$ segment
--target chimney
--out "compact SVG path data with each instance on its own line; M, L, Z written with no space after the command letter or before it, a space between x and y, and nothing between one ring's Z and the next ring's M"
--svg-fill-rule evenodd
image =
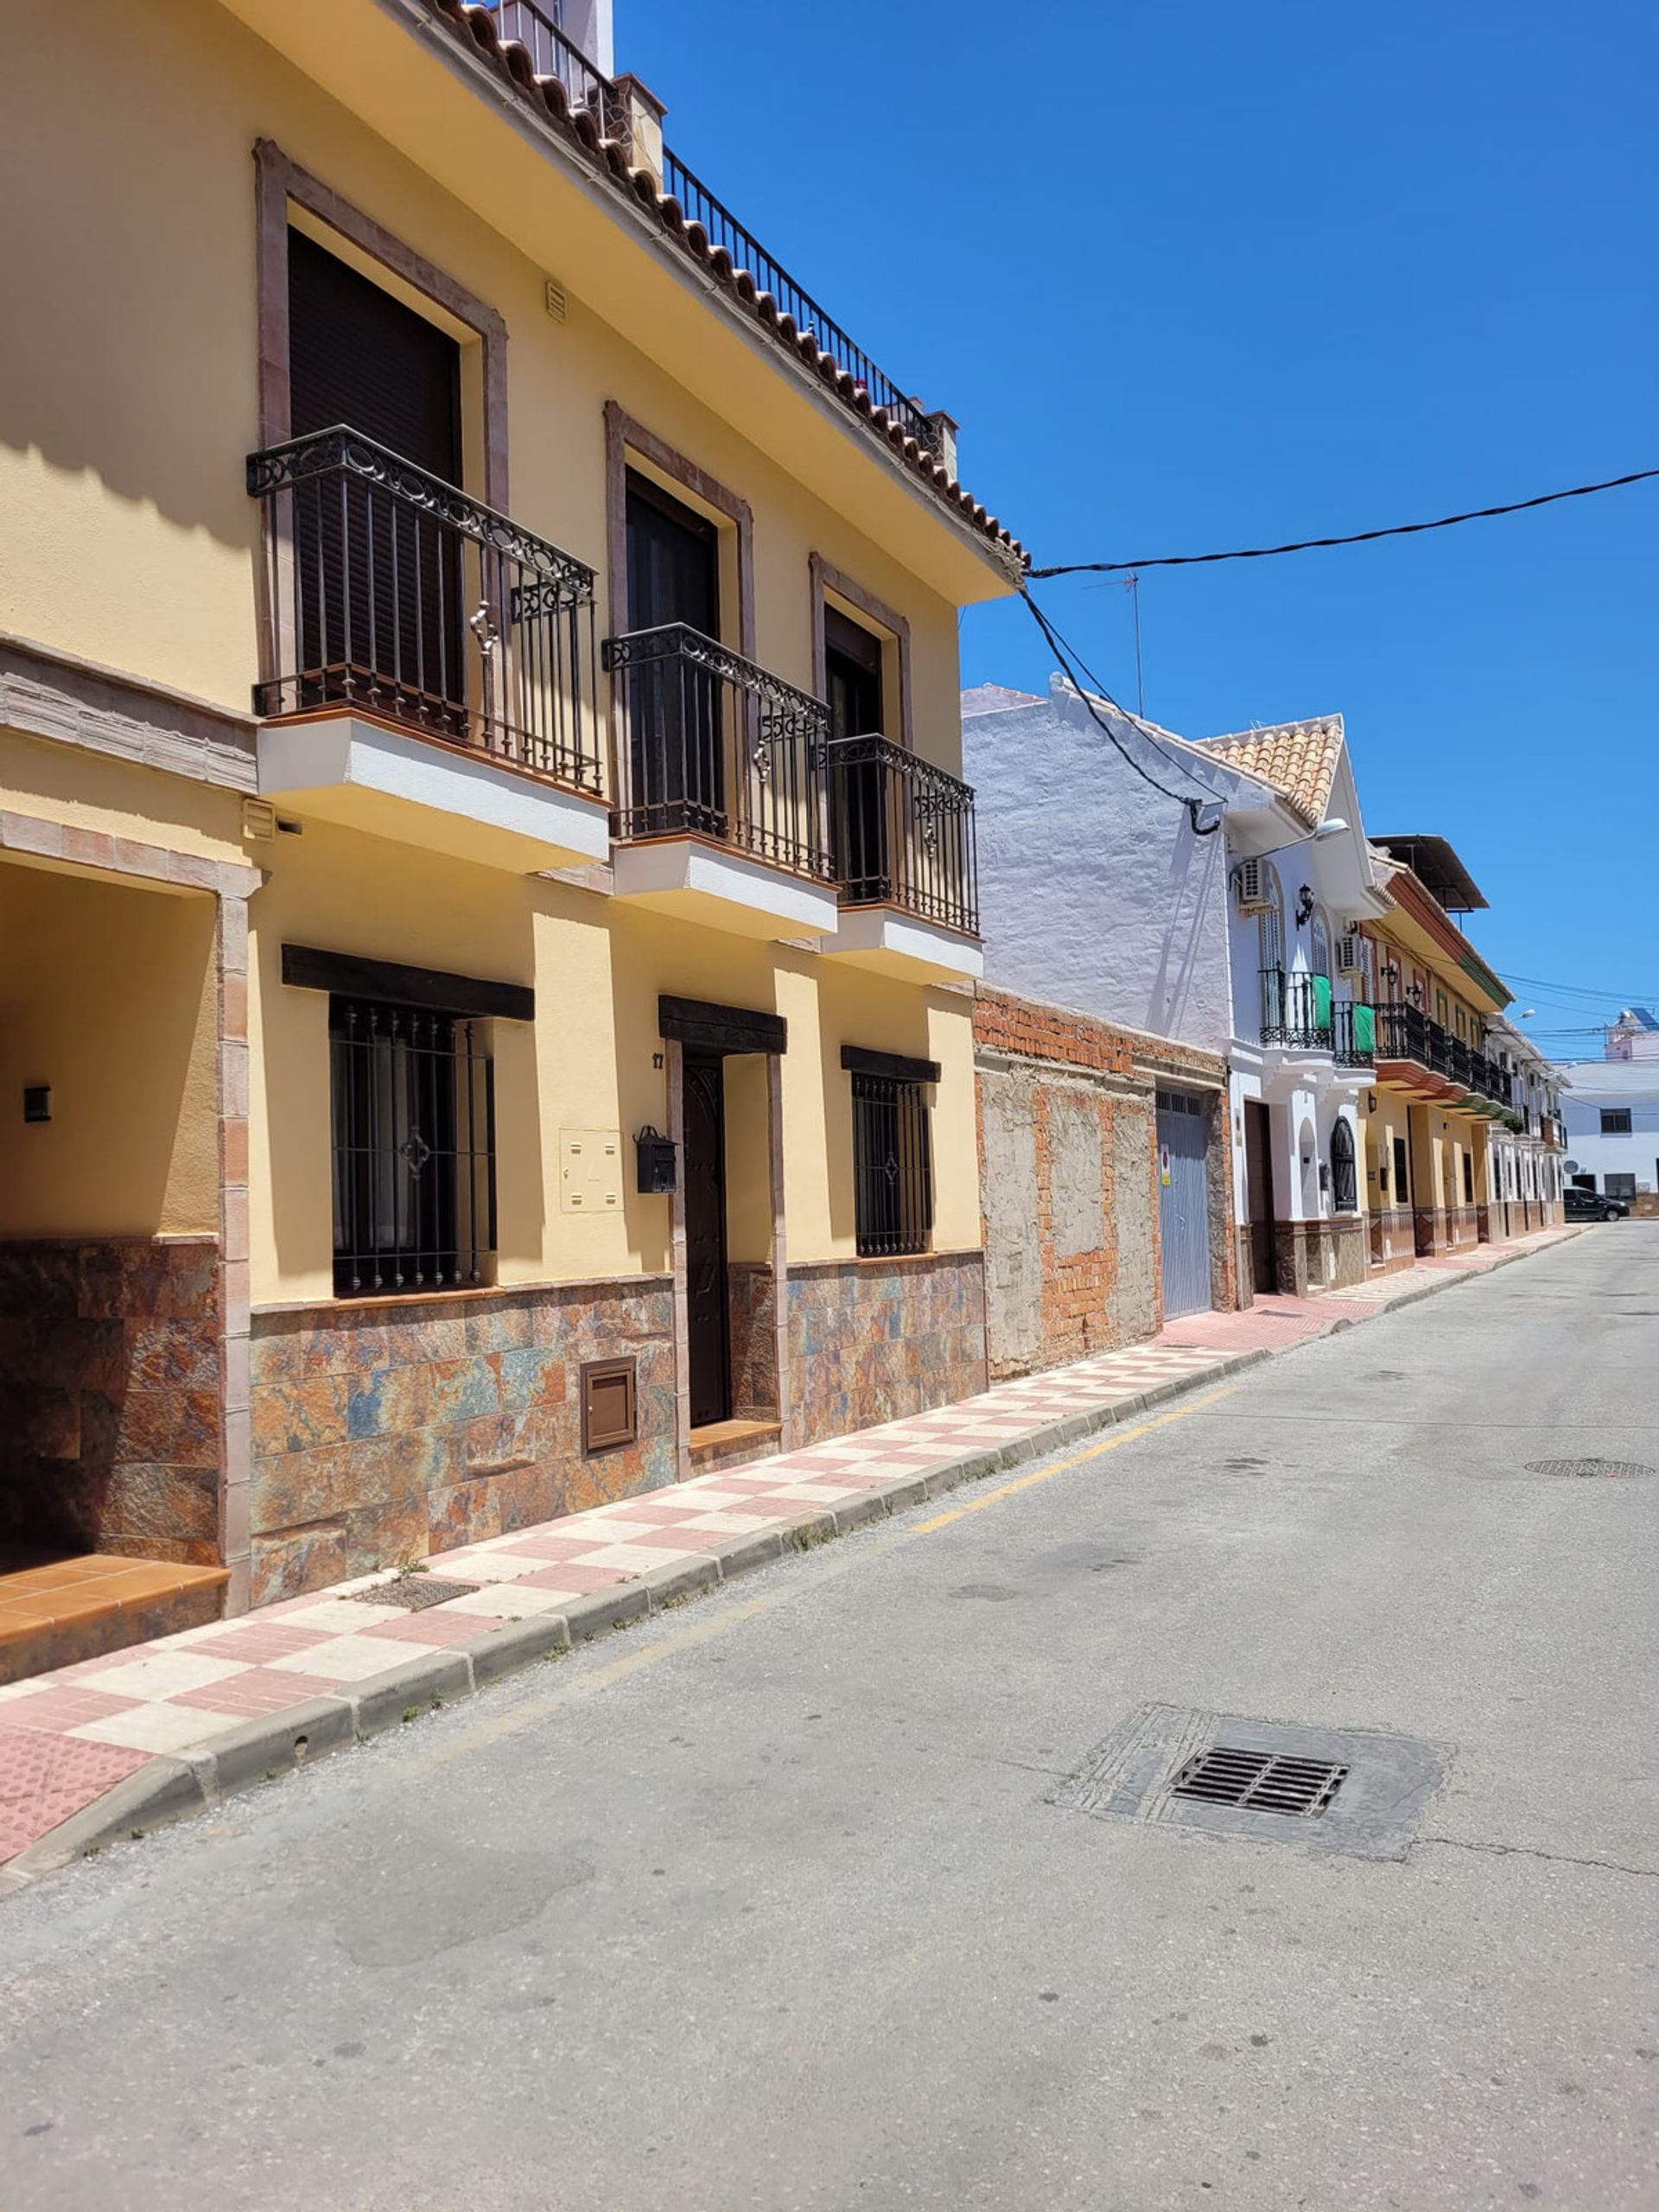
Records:
M664 144L662 125L665 107L634 74L624 73L613 79L621 111L620 126L626 143L631 167L647 170L660 190L664 177Z
M934 454L944 467L950 478L955 480L957 477L957 436L959 424L944 410L922 411L928 435L928 442ZM920 402L912 402L920 410Z

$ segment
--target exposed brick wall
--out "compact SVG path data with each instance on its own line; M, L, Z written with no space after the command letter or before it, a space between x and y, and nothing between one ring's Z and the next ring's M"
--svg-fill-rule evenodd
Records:
M982 988L976 996L973 1032L976 1047L1128 1077L1132 1071L1136 1048L1154 1042L1098 1020L989 988ZM1209 1060L1210 1055L1192 1055L1195 1058ZM1219 1060L1210 1063L1219 1070Z
M1217 1090L1211 1143L1212 1283L1217 1305L1236 1304L1236 1258L1230 1230L1232 1196L1223 1064L1217 1057L997 990L980 993L975 1012L989 1371L993 1381L1066 1363L1154 1335L1160 1324L1155 1093L1160 1077Z

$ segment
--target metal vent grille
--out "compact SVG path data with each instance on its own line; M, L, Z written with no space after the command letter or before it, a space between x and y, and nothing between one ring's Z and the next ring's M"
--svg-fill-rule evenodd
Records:
M1553 1459L1527 1464L1527 1471L1541 1475L1575 1478L1631 1478L1650 1476L1656 1471L1652 1466L1640 1463L1628 1463L1600 1459L1590 1458L1575 1459Z
M349 1594L357 1601L376 1605L396 1605L412 1611L423 1610L472 1592L478 1586L440 1580L421 1573L404 1573L390 1580Z
M1171 1785L1170 1795L1213 1804L1300 1817L1318 1817L1327 1809L1350 1769L1343 1765L1226 1745L1214 1745L1186 1762Z

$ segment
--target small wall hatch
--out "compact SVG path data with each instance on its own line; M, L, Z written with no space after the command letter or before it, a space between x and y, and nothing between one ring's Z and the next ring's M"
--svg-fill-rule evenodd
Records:
M633 1444L637 1438L636 1362L632 1358L584 1363L581 1370L581 1394L583 1451L585 1455Z

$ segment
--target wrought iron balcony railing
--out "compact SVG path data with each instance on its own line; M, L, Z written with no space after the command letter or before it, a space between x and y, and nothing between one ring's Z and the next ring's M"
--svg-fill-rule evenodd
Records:
M1281 968L1269 968L1261 970L1262 1008L1262 1041L1266 1044L1329 1052L1332 1048L1332 996L1329 982L1306 975L1288 975Z
M1471 1048L1471 1088L1476 1094L1507 1109L1512 1109L1515 1103L1514 1085L1509 1071L1478 1049Z
M1364 1067L1373 1065L1376 1046L1374 1009L1361 1002L1336 1001L1329 978L1306 974L1287 974L1279 967L1262 969L1262 1039L1264 1044L1331 1054L1339 1065Z
M1374 1065L1376 1054L1375 1009L1363 1001L1337 1001L1333 1007L1332 1052L1337 1065L1369 1068Z
M1420 1008L1405 1001L1395 1001L1379 1005L1375 1010L1377 1058L1383 1060L1411 1063L1427 1068L1430 1065L1428 1033L1432 1025Z
M603 796L604 774L595 699L594 574L589 568L513 521L343 425L248 456L247 490L266 503L264 677L254 688L255 712L268 718L346 706L410 727L426 736L470 747L590 796Z
M607 639L602 647L603 665L612 674L623 797L613 812L612 836L620 842L696 836L732 847L781 868L827 880L834 874L824 830L823 760L830 713L824 703L683 623Z
M855 736L832 741L829 747L830 838L841 903L846 906L887 905L964 934L977 935L978 923L974 793L960 780L882 736Z
M782 266L671 149L663 148L663 190L677 202L688 225L699 226L715 250L725 252L734 270L747 274L758 295L771 296L779 315L813 340L868 394L873 409L887 410L926 450L940 449L938 426ZM627 143L631 135L629 108L621 91L575 47L556 22L556 0L486 0L495 14L501 38L523 43L538 75L558 78L573 108L588 110L606 137Z

